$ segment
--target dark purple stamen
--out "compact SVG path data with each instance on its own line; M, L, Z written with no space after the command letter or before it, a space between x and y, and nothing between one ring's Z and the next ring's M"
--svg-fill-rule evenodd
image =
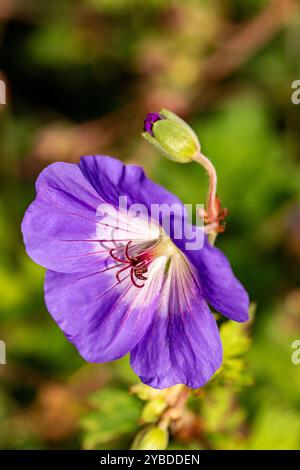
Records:
M153 124L157 121L163 119L163 116L156 112L157 113L148 113L144 121L144 130L153 136L154 135L153 132L152 127L153 129Z

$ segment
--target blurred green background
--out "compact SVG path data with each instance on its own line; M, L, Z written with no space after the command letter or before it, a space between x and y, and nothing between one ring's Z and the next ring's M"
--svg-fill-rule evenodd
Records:
M7 345L7 365L0 365L0 447L9 449L106 448L128 448L141 425L141 400L128 392L128 387L139 381L128 365L128 358L109 364L86 364L46 312L43 299L43 269L35 265L26 255L20 231L20 224L25 210L34 197L34 181L42 168L54 161L77 162L81 155L101 153L115 156L127 162L142 165L150 177L178 195L186 203L202 203L205 199L207 177L199 166L175 164L162 158L140 136L144 115L163 106L179 114L191 124L199 135L204 153L211 158L218 171L220 199L230 211L226 232L218 237L217 244L229 257L236 273L247 288L256 307L254 321L245 327L224 323L223 328L226 356L223 370L190 404L184 420L170 429L170 449L300 449L300 367L291 363L292 342L300 337L300 107L291 103L291 83L300 77L300 23L299 2L295 0L88 0L0 0L0 76L7 84L7 104L0 107L0 337Z

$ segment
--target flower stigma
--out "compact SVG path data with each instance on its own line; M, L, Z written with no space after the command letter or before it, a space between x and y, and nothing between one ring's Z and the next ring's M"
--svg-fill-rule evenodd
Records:
M138 288L143 288L148 278L147 274L151 263L160 257L165 257L168 262L174 255L181 255L180 250L176 247L171 238L167 236L165 232L161 229L161 235L157 240L146 242L147 247L145 249L145 243L134 244L131 240L124 246L120 248L114 248L110 249L109 254L113 260L119 263L116 267L121 267L116 273L116 278L120 284L122 281L121 274L129 270L130 279L133 285Z

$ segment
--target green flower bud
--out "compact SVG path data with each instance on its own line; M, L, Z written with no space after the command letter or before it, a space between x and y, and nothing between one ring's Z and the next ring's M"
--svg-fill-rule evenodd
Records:
M131 447L132 450L164 450L167 448L169 436L168 435L168 431L160 428L156 426L148 426L141 430L136 436Z
M145 132L142 134L145 139L152 144L167 157L172 160L181 163L186 163L191 162L200 150L200 144L197 136L193 130L183 120L173 113L162 108L159 113L150 113L145 117L144 128Z
M152 400L147 403L143 409L141 419L146 423L150 423L156 421L157 419L162 413L166 408L167 406L166 400L162 397L158 396Z

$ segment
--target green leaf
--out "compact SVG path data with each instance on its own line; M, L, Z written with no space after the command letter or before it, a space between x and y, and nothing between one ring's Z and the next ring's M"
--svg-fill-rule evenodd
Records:
M132 434L138 429L138 421L141 409L141 405L138 399L130 394L126 391L111 388L95 392L90 398L90 403L96 409L90 412L82 418L81 425L83 432L83 437L82 444L84 449L94 449L101 448L103 445L122 438Z
M251 342L249 335L249 324L254 313L255 306L253 304L250 308L250 320L247 324L243 324L231 321L227 321L220 326L220 334L223 347L223 360L222 365L215 375L215 378L223 383L233 385L237 387L242 387L251 384L252 380L248 370L247 362L245 357L250 348Z

